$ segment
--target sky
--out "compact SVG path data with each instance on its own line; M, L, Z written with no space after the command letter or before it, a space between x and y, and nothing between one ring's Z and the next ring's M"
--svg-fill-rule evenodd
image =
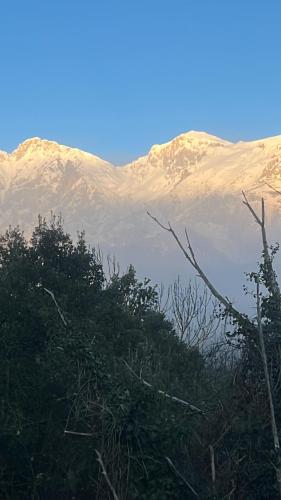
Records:
M37 136L89 151L117 164L125 163L147 152L152 144L165 142L188 130L202 130L233 141L254 139L281 134L281 0L127 0L1 0L0 5L0 149L10 151L25 139Z

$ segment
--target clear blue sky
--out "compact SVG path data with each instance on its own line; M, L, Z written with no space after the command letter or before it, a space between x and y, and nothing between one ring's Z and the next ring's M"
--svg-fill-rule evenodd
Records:
M3 0L0 4L0 149L11 150L27 137L38 136L90 151L114 162L121 163L146 152L153 143L161 143L189 129L204 130L232 140L247 140L281 133L281 0L157 0Z

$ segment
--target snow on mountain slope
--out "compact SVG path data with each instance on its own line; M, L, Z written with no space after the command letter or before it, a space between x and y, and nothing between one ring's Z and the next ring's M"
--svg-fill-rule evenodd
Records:
M93 155L83 152L79 150L60 145L55 142L34 138L26 141L19 146L9 157L11 167L10 174L10 185L19 187L27 183L38 185L49 185L54 191L58 190L62 182L67 181L67 184L73 184L73 176L86 178L94 188L95 181L99 186L106 187L114 192L115 186L115 169L107 162ZM68 185L64 187L67 189Z
M199 171L204 160L207 161L217 156L218 152L231 144L228 142L211 135L201 132L196 132L193 131L183 134L163 145L154 145L147 156L142 157L123 168L127 175L127 182L124 189L137 195L139 198L148 199L152 197L157 197L169 192L173 189L185 179Z
M143 274L147 274L158 280L175 277L183 269L184 263L173 241L148 218L146 210L150 210L164 222L170 220L181 233L186 224L190 231L199 256L212 275L217 267L251 269L260 255L260 245L257 228L241 201L242 188L256 207L262 195L266 200L269 238L274 241L281 235L280 218L281 196L269 186L281 191L281 136L256 141L232 143L206 133L192 131L181 135L165 144L152 146L148 154L123 167L117 167L93 155L49 141L35 138L26 141L10 154L0 151L0 231L4 230L9 224L20 224L29 232L39 214L62 213L68 230L75 235L78 229L85 228L89 242L115 254L122 263L134 262Z
M213 192L233 193L242 189L260 189L268 181L278 182L281 178L281 136L260 141L231 143L204 133L190 132L180 136L166 144L152 147L149 154L124 167L128 174L126 189L134 194L135 189L139 198L148 199L153 195L157 197L170 192L180 195L186 198Z
M49 141L34 138L26 141L10 154L5 156L3 162L0 155L0 188L1 202L0 229L9 224L20 224L27 228L35 222L37 213L48 214L52 211L58 213L68 212L69 218L73 217L79 221L84 213L90 212L92 208L113 203L116 198L118 179L117 171L111 164L93 155Z
M4 195L8 187L9 183L8 181L10 169L9 168L9 159L7 153L0 151L0 200L3 200Z

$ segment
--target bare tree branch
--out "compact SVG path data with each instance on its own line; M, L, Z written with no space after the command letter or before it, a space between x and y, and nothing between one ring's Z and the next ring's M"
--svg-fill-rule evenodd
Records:
M105 466L103 462L102 457L99 451L97 450L95 450L97 457L97 461L98 461L100 465L102 470L102 474L103 474L110 490L114 499L115 500L119 500L119 499L113 486L108 476Z
M171 396L171 395L159 389L156 389L158 393L175 402L187 407L194 412L204 415L204 413L201 409L190 403L175 396ZM152 389L154 389L153 388L152 384L151 384L145 380L140 376L138 376L136 372L131 368L125 360L123 360L123 362L130 372L141 382L146 386Z
M53 292L44 287L43 286L43 290L47 293L49 294L53 301L55 305L61 319L65 327L69 326L62 312L61 308L60 308Z
M265 346L263 330L261 313L260 294L260 285L258 276L256 276L256 281L257 297L256 301L257 313L257 317L259 337L263 367L268 398L269 402L271 422L272 433L275 453L277 458L277 464L275 467L277 482L279 493L281 499L281 453L279 437L276 421L275 410L272 393L271 383L269 373L267 356Z
M197 272L199 276L204 282L215 298L225 307L226 313L230 314L234 318L244 322L246 327L251 331L255 331L256 329L254 325L247 316L239 312L232 304L228 298L223 296L214 286L210 281L198 263L193 249L186 228L185 230L185 234L187 241L187 249L186 249L171 225L165 226L155 217L150 214L150 212L147 212L148 216L160 227L170 233L177 243L184 255L187 260Z
M257 223L258 224L262 227L263 224L264 226L264 210L262 210L262 219L260 219L249 202L244 191L242 191L242 194L244 199L243 203L249 210L252 214L254 218ZM263 202L263 197L262 200Z
M231 498L231 497L235 491L236 490L236 486L234 486L229 493L226 494L223 498L223 500L230 500Z
M78 432L74 431L64 430L64 434L76 435L79 436L91 437L94 435L91 433Z
M187 480L175 466L170 458L166 456L165 458L168 463L172 469L173 469L177 476L179 476L193 494L195 497L200 498L198 494Z
M265 210L264 201L263 197L261 201L262 207L262 211L261 218L259 217L249 202L244 191L242 192L244 199L243 203L249 210L253 216L254 219L260 227L261 229L263 248L264 261L266 268L268 276L269 282L269 290L280 302L280 290L273 267L272 260L270 256L269 251L267 240L265 224Z
M215 460L214 449L212 445L209 445L210 454L211 458L211 470L212 482L214 498L216 495L216 475Z
M201 288L197 279L193 282L190 280L186 286L183 286L179 276L168 289L167 303L173 324L180 338L187 346L191 347L195 346L201 351L206 348L209 340L216 335L222 325L221 318L216 314L217 310L217 301L214 300L213 296L209 290L205 285Z
M274 465L279 493L279 498L281 498L281 451L278 430L276 422L275 410L273 398L264 338L262 319L259 276L256 274L257 298L256 306L257 310L257 325L251 322L247 316L242 314L234 308L228 298L221 295L209 280L198 263L196 258L186 229L185 233L187 244L187 248L183 245L170 223L166 227L148 212L148 215L163 229L169 232L173 237L187 260L197 272L211 292L225 308L226 312L241 322L241 319L249 331L256 334L259 340L263 368L265 380L265 384L269 402L271 427L276 460ZM248 209L261 230L266 284L270 294L274 297L281 308L281 295L279 285L273 267L268 245L265 224L265 206L263 197L261 203L261 216L258 215L248 200L246 194L242 192L244 198L243 203ZM210 445L211 460L212 478L213 488L215 488L215 471L214 448ZM229 498L235 489L229 493Z
M278 190L268 183L265 183L267 186L278 194L281 195L281 191Z

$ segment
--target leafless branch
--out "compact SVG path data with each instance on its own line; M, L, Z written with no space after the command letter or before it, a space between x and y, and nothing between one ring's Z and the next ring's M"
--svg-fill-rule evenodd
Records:
M114 499L115 500L119 500L119 499L113 486L108 476L105 466L103 462L102 457L99 451L97 450L95 450L97 456L97 460L99 463L103 474L110 490Z
M204 415L204 411L194 405L186 401L171 395L157 388L157 392L162 395L169 399L182 405L186 407L187 407L194 412ZM145 380L140 376L138 376L136 372L131 368L125 360L123 360L123 362L128 369L138 380L151 389L153 389L153 388L152 384L151 384Z
M265 210L264 199L261 200L262 210L261 219L257 214L248 200L246 195L244 191L242 191L243 197L244 199L243 204L248 208L254 219L261 228L262 241L263 245L263 250L264 262L268 273L269 285L269 290L280 302L280 290L272 264L272 260L270 256L269 251L267 240L265 224Z
M204 282L214 297L224 306L226 313L239 320L244 322L250 331L254 331L255 329L254 325L247 316L239 312L232 304L228 298L223 296L214 286L210 281L200 266L197 260L188 235L187 230L185 230L185 234L187 242L187 250L170 224L168 222L168 226L164 226L158 219L150 214L150 212L147 212L150 218L160 227L170 233L177 243L184 255L187 260L197 272L199 276Z
M281 195L281 191L278 190L268 183L266 183L267 186L278 194Z
M165 458L168 463L172 469L173 469L177 476L181 478L181 479L186 485L193 494L195 497L200 498L198 494L187 480L175 466L170 458L166 456Z
M209 446L210 451L211 461L211 469L212 481L214 497L216 494L216 475L215 460L214 449L212 445Z
M275 410L272 393L271 383L269 373L267 356L265 346L263 329L261 313L260 294L259 279L257 275L256 280L256 293L257 297L256 301L257 313L257 317L259 337L263 367L264 372L265 380L269 403L270 411L272 433L274 448L277 458L277 466L275 466L277 482L279 493L281 499L281 454L279 436L276 421Z
M171 315L174 326L181 340L183 340L187 346L191 347L195 346L202 351L209 340L217 334L222 323L221 318L216 314L217 310L217 304L212 295L205 285L201 288L197 280L188 282L186 286L183 285L179 277L168 289L168 298L167 296L168 309Z
M91 433L78 432L74 431L64 430L64 434L76 435L79 436L91 437L94 435Z
M60 307L59 306L57 301L53 292L44 287L43 286L43 290L50 295L51 298L55 305L59 315L65 327L69 326L68 325L67 321L64 316Z
M234 486L228 494L223 497L223 500L230 500L231 498L231 497L235 491L236 490L236 486Z

